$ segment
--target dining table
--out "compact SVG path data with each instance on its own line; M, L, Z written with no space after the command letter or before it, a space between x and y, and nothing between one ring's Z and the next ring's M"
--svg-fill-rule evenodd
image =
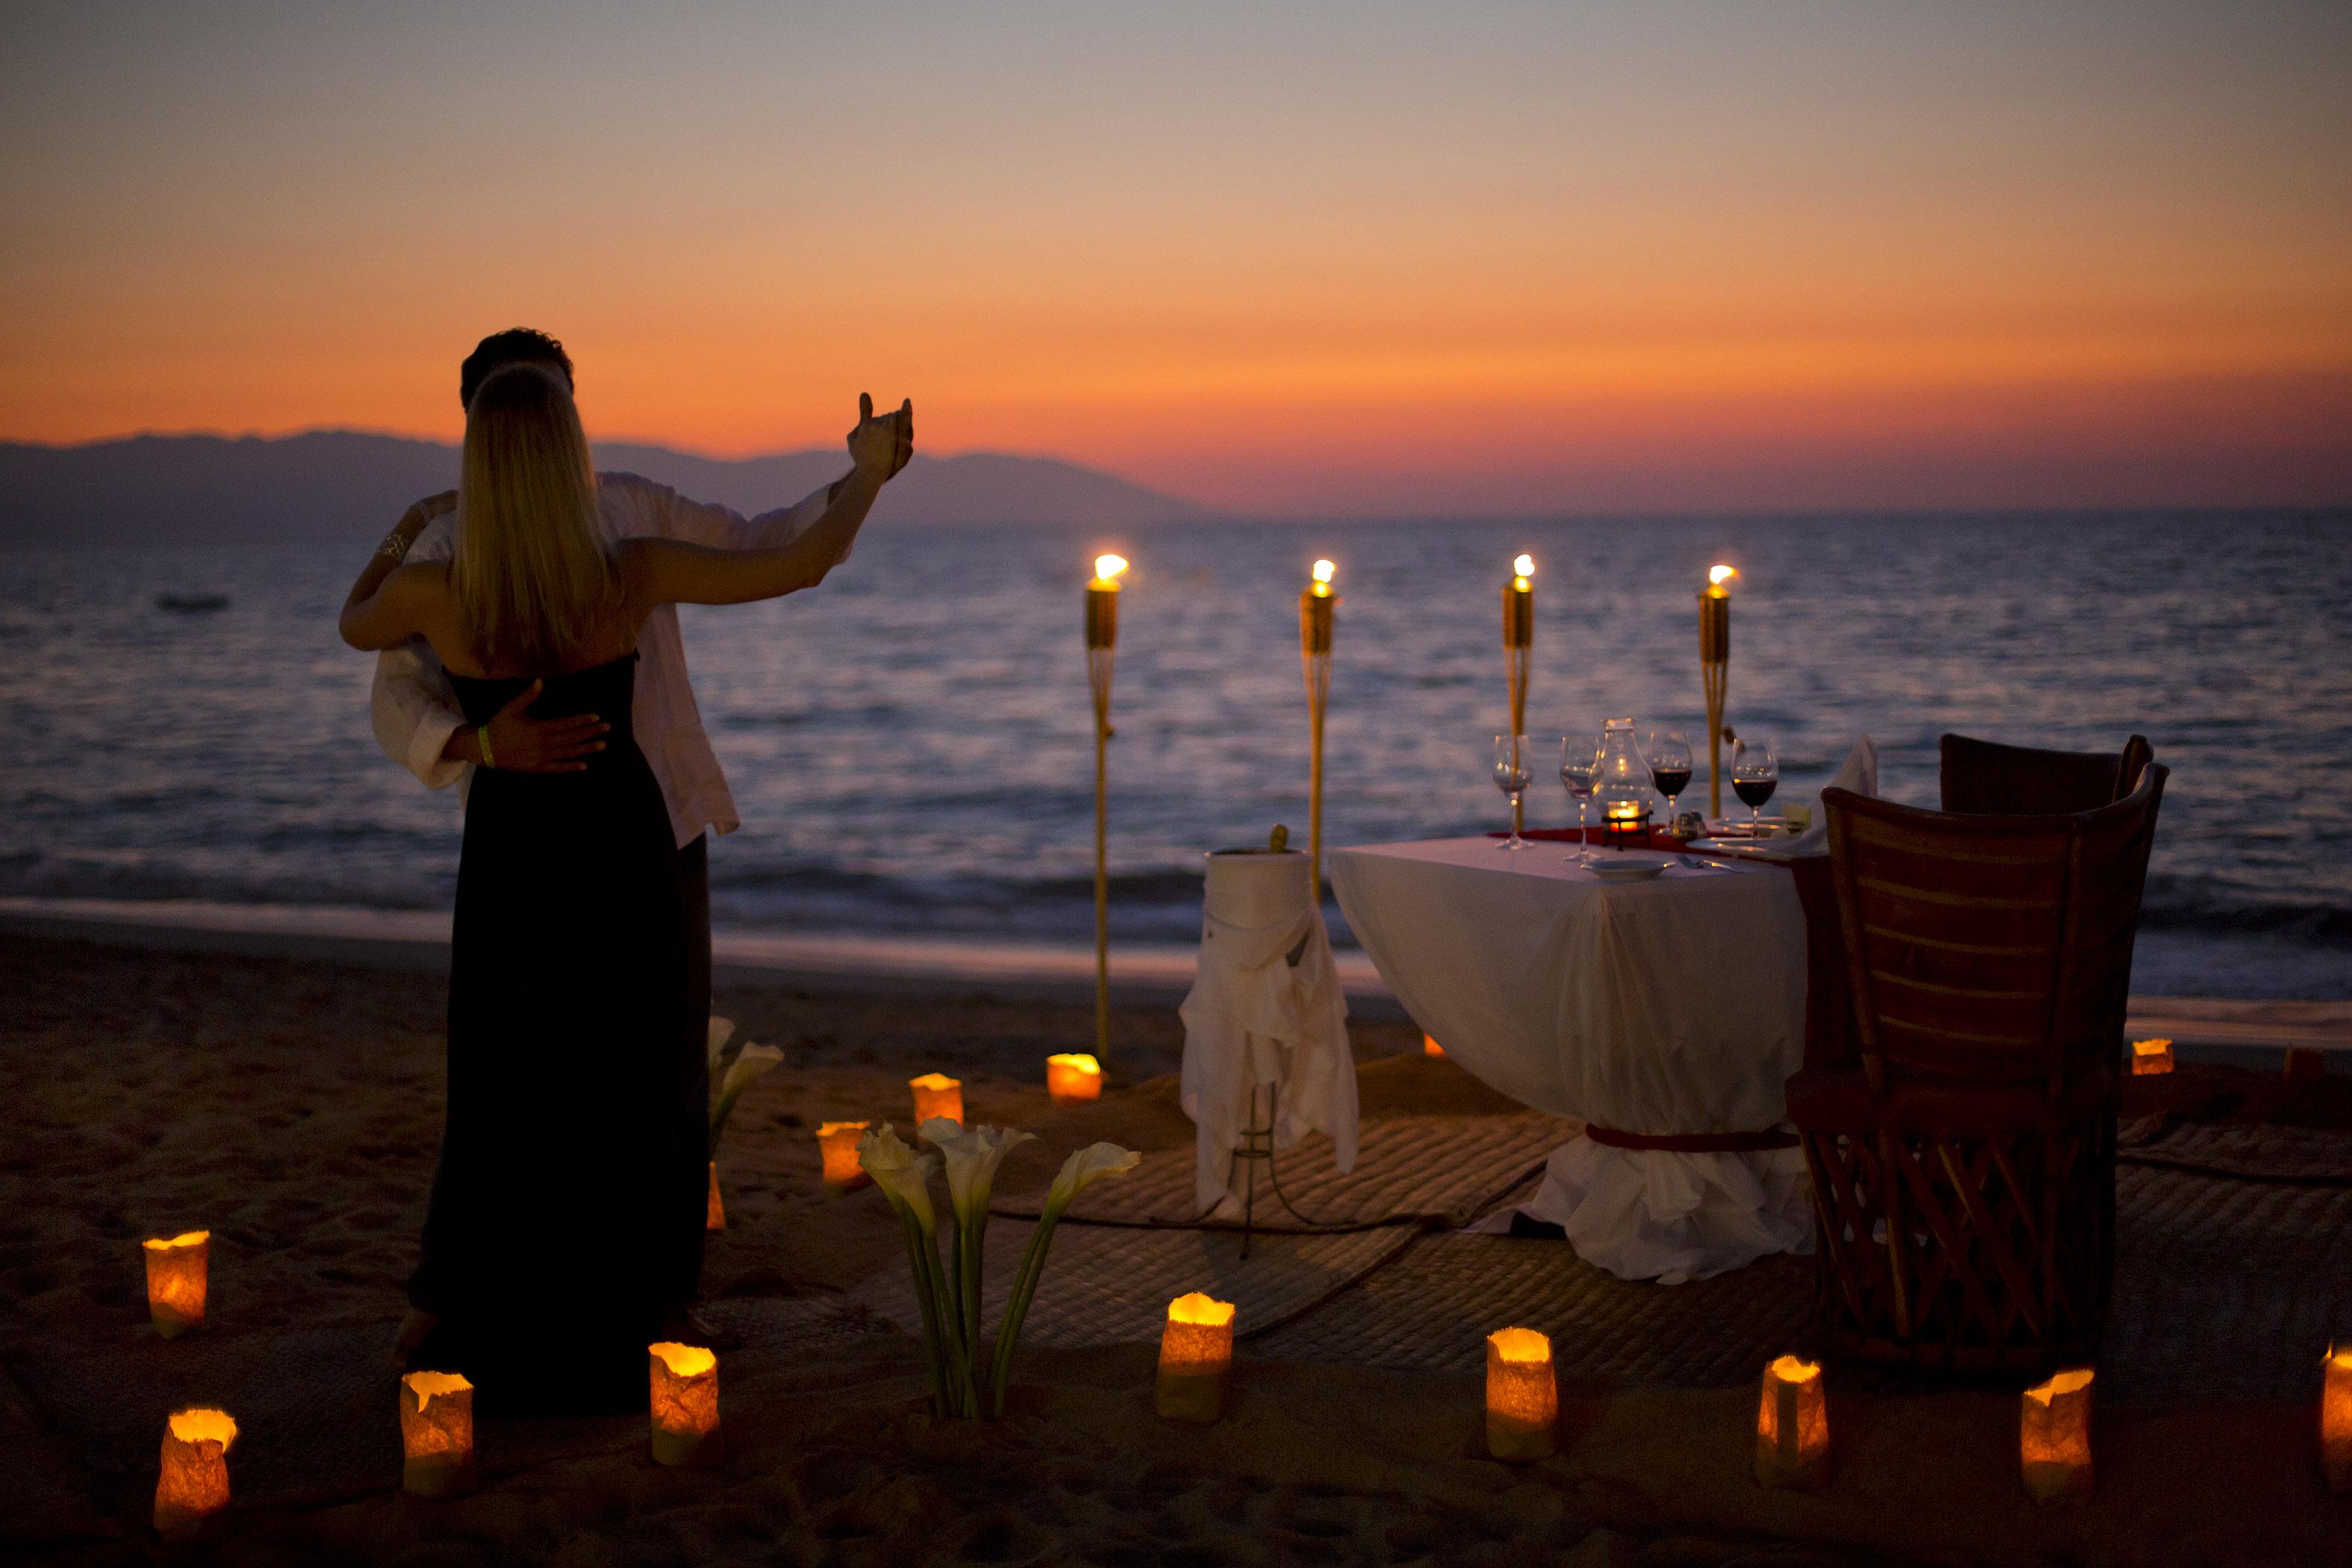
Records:
M1540 1186L1517 1211L1559 1226L1582 1258L1622 1278L1672 1283L1719 1274L1774 1253L1809 1250L1813 1228L1803 1158L1786 1123L1784 1082L1805 1061L1809 987L1808 920L1792 865L1727 857L1592 848L1599 864L1640 854L1665 869L1641 880L1612 880L1581 863L1580 845L1545 841L1515 851L1485 837L1348 847L1328 854L1331 887L1355 936L1404 1009L1461 1068L1518 1102L1582 1122L1582 1131L1549 1157Z

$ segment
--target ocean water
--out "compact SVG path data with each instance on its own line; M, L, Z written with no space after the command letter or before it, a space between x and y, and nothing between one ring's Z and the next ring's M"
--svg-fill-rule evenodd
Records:
M1337 559L1342 596L1328 733L1327 842L1334 846L1484 831L1506 821L1487 765L1505 712L1496 591L1516 550L1540 562L1529 731L1549 737L1619 715L1704 735L1692 597L1711 560L1739 565L1727 721L1778 745L1785 801L1817 792L1859 733L1877 740L1887 794L1932 805L1937 736L1948 729L2026 743L2112 750L2137 730L2171 767L2135 985L2152 994L2352 996L2352 514L2206 514L1176 527L1118 539L1055 529L877 530L823 588L769 605L686 612L694 683L744 821L712 851L716 918L736 927L1084 941L1091 931L1091 761L1079 587L1098 548L1129 554L1114 703L1111 850L1116 936L1181 942L1196 936L1202 852L1306 828L1306 724L1295 600L1314 556ZM366 715L371 661L339 644L333 615L361 559L345 547L21 552L0 555L0 893L446 908L454 886L460 822L454 793L429 794L375 749ZM1546 775L1531 793L1530 823L1573 821L1567 795ZM159 610L159 593L226 594L215 613Z

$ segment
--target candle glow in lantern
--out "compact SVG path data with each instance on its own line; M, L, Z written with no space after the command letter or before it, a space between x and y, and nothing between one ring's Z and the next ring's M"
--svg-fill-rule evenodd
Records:
M2320 1420L2322 1461L2328 1486L2336 1492L2352 1491L2352 1351L2331 1348L2326 1362Z
M476 1480L471 1383L461 1374L429 1371L406 1373L400 1381L399 1411L404 1450L403 1489L418 1496L436 1499L460 1496L474 1490Z
M651 1445L653 1458L667 1467L715 1464L721 1455L716 1355L708 1348L669 1342L649 1344Z
M2174 1071L2175 1062L2171 1039L2159 1038L2131 1042L2131 1072L2133 1076L2160 1075Z
M706 1232L722 1232L726 1227L726 1219L722 1198L716 1175L715 1160L709 1163L709 1178L706 1208Z
M1513 559L1513 574L1502 588L1502 637L1512 736L1525 735L1524 717L1533 631L1533 576L1536 565L1531 556L1523 552ZM1524 828L1521 803L1514 800L1513 832L1515 842Z
M1709 568L1707 587L1699 595L1699 647L1705 700L1707 717L1710 773L1709 817L1719 818L1722 811L1720 782L1723 721L1730 652L1729 584L1738 575L1735 568L1718 563Z
M1488 1335L1486 1342L1486 1422L1488 1450L1494 1458L1508 1460L1536 1460L1549 1457L1555 1450L1558 1397L1549 1338L1536 1331L1510 1326Z
M149 1238L142 1243L152 1322L159 1333L168 1339L202 1327L206 1314L209 1231L190 1231L171 1238Z
M960 1080L937 1072L931 1072L908 1080L913 1097L913 1116L918 1128L931 1118L944 1118L961 1125L963 1119L962 1087Z
M1769 1363L1764 1372L1756 1435L1755 1478L1764 1487L1813 1489L1827 1482L1829 1467L1829 1429L1821 1365L1784 1354Z
M2061 1371L2044 1383L2026 1390L2021 1397L2021 1453L2022 1478L2026 1490L2039 1502L2048 1503L2088 1498L2093 1485L2090 1421L2094 1371L2086 1367Z
M1120 585L1116 579L1129 568L1129 561L1114 552L1097 557L1094 578L1087 584L1084 628L1095 735L1095 883L1097 970L1097 1058L1108 1058L1109 1025L1108 963L1107 746L1112 733L1109 719Z
M236 1423L224 1410L191 1407L170 1415L162 1446L160 1472L153 1502L152 1521L156 1531L166 1542L184 1542L194 1539L211 1520L226 1510L230 1500L230 1486L226 1457L237 1434Z
M1102 1084L1099 1062L1091 1054L1055 1054L1047 1058L1047 1089L1052 1100L1059 1105L1096 1100L1100 1098Z
M829 1121L821 1123L815 1134L820 1152L823 1180L827 1188L836 1193L845 1193L870 1184L872 1177L864 1170L857 1154L857 1143L872 1129L870 1121Z
M1316 900L1321 899L1320 861L1323 795L1325 715L1328 700L1335 608L1341 602L1332 588L1335 564L1326 558L1313 563L1310 584L1302 592L1299 602L1302 665L1307 696L1310 727L1310 879Z
M1229 1388L1235 1306L1195 1291L1173 1300L1170 1304L1159 1358L1155 1395L1157 1413L1163 1418L1205 1424L1216 1422L1223 1413Z

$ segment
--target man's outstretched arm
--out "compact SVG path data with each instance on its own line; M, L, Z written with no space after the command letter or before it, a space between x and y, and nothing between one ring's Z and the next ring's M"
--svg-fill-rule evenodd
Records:
M849 438L853 458L866 454L848 473L792 505L747 518L726 506L687 500L667 487L633 479L646 500L646 532L722 550L773 550L792 544L822 529L844 541L828 564L845 560L881 485L906 466L913 450L911 400L879 418L873 416L870 397L861 395L859 427Z

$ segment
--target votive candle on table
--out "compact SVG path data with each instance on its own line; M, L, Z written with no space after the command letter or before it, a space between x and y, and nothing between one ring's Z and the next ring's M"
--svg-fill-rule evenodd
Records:
M1090 1054L1055 1054L1047 1058L1047 1089L1055 1103L1066 1104L1096 1100L1101 1094L1101 1069L1096 1058Z
M400 1380L399 1410L404 1449L403 1489L418 1496L437 1499L462 1495L473 1490L476 1481L471 1382L458 1373L426 1371L407 1373Z
M151 1318L157 1331L169 1339L204 1325L208 1289L208 1231L198 1230L168 1238L148 1238L143 1245Z
M1549 1457L1555 1451L1558 1408L1557 1387L1549 1337L1536 1331L1510 1326L1488 1335L1486 1342L1486 1420L1488 1450L1494 1458L1508 1460L1535 1460Z
M669 1342L649 1344L651 1449L655 1460L669 1467L716 1463L720 1454L716 1355L709 1348Z
M1207 1424L1219 1420L1223 1412L1229 1387L1235 1306L1195 1291L1173 1300L1170 1304L1158 1363L1155 1395L1157 1414L1165 1418Z
M2061 1371L2044 1383L2026 1390L2021 1397L2021 1457L2023 1485L2035 1500L2046 1503L2086 1498L2093 1489L2093 1472L2090 1426L2094 1371L2086 1367Z
M152 1514L154 1530L167 1542L180 1542L194 1539L212 1519L226 1509L230 1500L230 1485L226 1456L237 1436L236 1424L226 1412L215 1408L189 1408L172 1414L167 1420Z
M931 1072L909 1080L913 1097L913 1114L917 1128L931 1118L944 1118L961 1125L963 1119L962 1087L960 1080L937 1072Z
M836 1193L845 1193L866 1185L872 1181L858 1159L857 1143L871 1129L871 1121L823 1121L816 1131L824 1184Z
M2175 1062L2171 1039L2166 1038L2130 1042L2132 1076L2161 1075L2174 1071Z
M1763 1375L1756 1433L1755 1478L1764 1487L1808 1489L1822 1486L1829 1477L1829 1429L1821 1365L1785 1354L1769 1363Z
M2331 1489L2337 1491L2352 1490L2352 1350L2331 1349L2326 1362L2320 1419L2323 1468Z

